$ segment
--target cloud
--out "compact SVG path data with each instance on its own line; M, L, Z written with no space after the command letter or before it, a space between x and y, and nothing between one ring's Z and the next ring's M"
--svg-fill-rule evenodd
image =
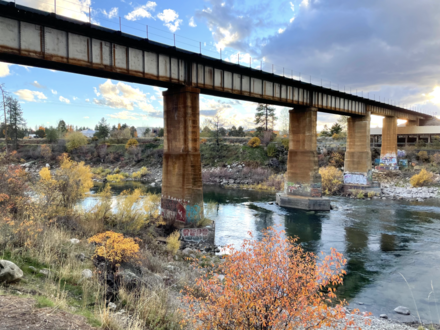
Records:
M66 98L65 98L62 96L60 96L59 99L59 101L69 104L70 104L70 100Z
M325 86L329 87L330 80L334 89L338 84L342 90L344 85L349 89L363 91L365 95L374 93L383 100L391 100L395 103L404 103L433 109L435 105L430 103L427 96L435 87L440 85L439 77L440 73L440 44L437 39L440 33L438 1L430 0L419 2L400 2L397 7L394 0L370 1L327 0L313 1L303 0L295 12L295 20L287 26L284 33L275 33L267 38L258 55L266 58L268 63L275 63L279 73L283 66L289 73L292 68L298 73L300 67L304 76L311 76L316 83L323 78ZM411 17L411 25L406 22L407 17Z
M89 119L89 116L84 116L86 117L82 117L85 119Z
M95 104L108 106L113 108L117 108L129 110L133 110L136 108L146 112L154 112L155 110L153 106L147 102L147 95L139 89L133 87L127 84L120 82L113 84L110 79L104 83L99 86L99 92L97 88L94 88L95 93L98 98L96 98L93 100ZM103 96L100 98L98 97Z
M75 101L78 100L78 97L73 97L71 98Z
M48 98L41 92L28 90L29 89L23 89L15 92L14 92L20 99L31 102L36 102L39 100L44 100Z
M111 19L118 16L118 9L119 8L116 7L112 8L108 13L106 10L102 10L103 15L107 17L109 19Z
M137 7L137 8L128 14L124 16L127 20L134 21L144 18L153 18L152 13L157 5L156 3L152 1L148 1L145 5Z
M90 99L88 98L84 100L87 102L90 102Z
M12 65L10 64L5 63L1 62L0 62L0 77L5 77L9 75L10 75L11 71L10 73L9 67Z
M243 10L239 9L240 3L235 4L233 0L226 1L220 0L207 0L211 7L206 7L201 10L196 10L195 17L201 21L205 21L209 29L216 44L215 45L218 50L230 47L241 52L249 52L251 47L249 45L251 41L251 37L261 38L263 34L267 33L267 29L274 26L272 15L269 13L272 11L267 8L268 4L261 2L252 6L248 6Z
M55 90L51 89L52 94L57 95L58 92Z
M189 21L189 26L192 27L196 27L197 25L194 20L194 17L191 17Z
M178 29L179 31L179 26L182 22L182 20L177 18L179 17L178 13L171 9L165 9L163 12L158 14L157 16L160 20L164 22L164 26L169 27L167 28L171 31L169 32L175 33Z
M79 20L89 22L89 9L91 6L91 0L70 0L68 1L64 1L59 5L57 7L57 14ZM19 5L27 6L45 11L52 12L54 11L54 7L53 2L40 0L21 0Z
M36 81L35 81L31 83L34 87L42 89L46 88L47 87L43 86Z
M287 28L280 28L278 31L279 34L283 33L286 29Z
M111 118L125 120L137 120L137 121L141 120L145 120L150 117L151 118L163 118L163 112L161 111L157 111L151 112L147 114L128 111L123 111L116 113L106 115Z

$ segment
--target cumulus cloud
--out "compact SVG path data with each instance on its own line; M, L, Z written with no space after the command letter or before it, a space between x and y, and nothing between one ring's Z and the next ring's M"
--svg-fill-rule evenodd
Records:
M254 36L258 38L264 31L261 29L273 26L272 16L268 13L272 12L267 9L267 3L259 3L253 6L247 6L245 10L240 10L233 0L226 1L222 0L208 0L210 6L196 11L195 17L202 21L205 21L216 43L217 50L229 47L235 48L236 50L249 52L249 45L251 37Z
M295 69L319 82L322 77L325 84L333 83L333 88L338 85L341 90L345 84L347 89L363 91L365 95L369 92L382 100L412 106L416 105L430 111L436 107L431 101L429 94L439 85L440 67L440 44L437 39L440 33L438 1L430 0L419 2L400 2L397 7L394 0L372 1L324 0L317 1L303 0L295 12L295 20L288 25L284 33L275 33L266 39L259 55L266 58L269 63L275 63L278 68ZM410 17L411 24L406 23Z
M179 17L178 13L171 9L165 9L163 12L158 14L157 16L160 20L164 22L164 26L169 27L167 28L171 31L169 32L175 33L178 29L179 31L179 26L182 22L182 20L177 18Z
M192 27L196 27L197 25L194 20L194 17L191 17L189 21L189 26Z
M35 81L31 83L34 87L38 88L43 89L46 87L40 84L36 81Z
M10 75L10 68L9 70L10 64L5 63L1 62L0 63L0 77L5 77L9 75Z
M55 90L51 89L52 94L57 95L58 92Z
M33 102L37 102L39 100L44 100L48 98L41 92L28 90L29 89L23 89L15 92L13 93L15 94L21 99L25 101Z
M91 6L91 0L70 0L68 1L63 1L57 8L57 14L65 16L79 20L89 22L89 9ZM39 9L44 11L53 12L54 8L53 2L48 1L44 0L21 0L20 5L27 6Z
M109 19L111 19L118 16L118 9L119 8L115 7L113 8L107 12L106 10L102 10L102 14L108 18Z
M62 95L61 97L60 95L59 100L60 101L64 103L70 104L70 100L66 98L65 99Z
M103 84L99 85L98 89L94 88L95 93L98 98L93 99L95 104L108 106L114 108L126 109L131 111L137 108L146 112L154 112L155 110L151 104L147 102L147 95L139 89L131 86L122 82L114 83L109 79Z
M143 18L153 18L152 14L151 14L155 9L157 5L156 2L150 1L148 1L145 5L137 7L133 11L128 14L124 16L127 20L134 21L136 21Z
M128 120L143 120L147 119L148 115L140 113L137 113L129 111L122 111L120 112L108 115L108 116L115 119ZM150 114L149 114L150 116L152 115Z

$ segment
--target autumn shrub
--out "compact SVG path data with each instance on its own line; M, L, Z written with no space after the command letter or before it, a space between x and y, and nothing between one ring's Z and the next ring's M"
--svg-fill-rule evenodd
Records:
M440 165L440 153L436 153L430 157L431 162L436 165L438 165L436 166Z
M96 245L94 257L102 257L112 265L115 269L123 262L128 262L132 260L138 256L139 249L139 245L135 239L127 237L120 233L116 233L112 231L106 231L106 232L98 234L88 239L89 243L95 243Z
M67 133L65 138L67 142L66 143L67 150L70 152L73 150L83 146L87 145L87 138L81 132L76 131Z
M248 146L253 147L251 148L255 148L259 146L260 146L261 142L259 138L258 137L255 137L251 138L248 142Z
M329 165L334 166L332 167L340 168L344 166L344 154L341 152L332 152L329 159Z
M270 143L267 147L267 151L266 149L267 155L269 157L275 157L278 151L276 145L274 143Z
M328 195L333 195L337 193L342 189L343 185L343 173L338 168L331 166L319 168L319 172L321 176L322 182L322 192Z
M107 181L112 182L120 182L124 180L126 178L123 175L119 174L110 174L112 175L107 175L107 178L106 176Z
M180 242L179 237L180 239L180 235L179 231L174 231L167 239L167 243L166 248L168 252L172 255L175 255L180 248Z
M419 173L411 177L410 182L410 184L414 187L420 187L429 184L433 182L433 173L426 170L427 169L422 169Z
M245 240L239 249L229 246L230 253L214 272L224 274L224 281L215 275L213 271L208 271L199 278L194 286L187 288L186 300L189 304L187 318L196 329L300 329L306 329L322 327L336 328L337 323L345 322L349 323L343 306L345 302L336 303L335 286L341 285L345 272L343 268L346 262L342 255L333 248L328 256L320 258L310 252L305 252L296 239L286 238L285 232L270 228L263 233L262 240L251 239Z
M45 168L40 171L40 180L35 191L39 192L39 200L49 208L60 206L66 208L72 206L89 191L93 186L93 174L91 171L90 167L85 165L84 162L77 162L73 161L64 153L59 159L60 165L58 169L51 171Z
M131 148L131 147L135 147L138 146L139 143L138 142L136 139L131 139L126 143L125 147L127 150Z
M52 151L50 147L50 146L44 144L40 146L40 153L41 157L42 157L46 160L48 160L52 155Z
M160 199L159 195L151 194L149 193L143 196L141 189L136 189L132 191L123 191L113 203L114 209L111 216L108 218L107 222L110 226L118 228L118 230L128 232L136 232L144 226L151 224L158 225L162 223L162 219L159 213L160 203Z
M428 160L429 158L427 151L420 151L417 155L418 159L424 162Z
M289 140L288 138L284 138L281 140L282 144L287 151L289 148Z
M132 176L133 179L139 179L144 176L148 173L148 169L146 167L142 167L139 171L133 173Z
M332 139L337 140L339 140L341 138L340 134L335 133L332 135Z

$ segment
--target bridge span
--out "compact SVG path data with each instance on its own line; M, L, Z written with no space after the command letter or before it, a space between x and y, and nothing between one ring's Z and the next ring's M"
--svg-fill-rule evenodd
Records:
M394 169L397 165L397 119L405 119L416 125L432 116L388 104L250 68L162 44L146 39L8 2L0 1L0 61L149 85L169 88L164 94L164 126L165 130L162 196L162 209L164 217L184 222L195 222L203 216L203 200L200 157L199 100L200 93L217 96L290 107L289 157L285 193L277 196L280 205L310 209L329 209L329 202L322 199L321 178L318 172L316 133L317 111L349 116L347 149L345 164L345 184L367 189L371 186L370 115L384 116L382 150L383 168Z

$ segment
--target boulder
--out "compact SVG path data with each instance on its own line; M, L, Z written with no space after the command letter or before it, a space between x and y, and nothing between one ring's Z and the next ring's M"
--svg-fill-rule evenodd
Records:
M20 281L20 280L23 276L23 272L17 265L10 261L6 260L0 260L0 283L14 283Z
M399 314L406 315L410 315L410 311L407 307L401 306L399 306L395 308L394 311Z
M92 278L93 276L93 272L89 269L84 269L81 274L81 278L86 279Z

